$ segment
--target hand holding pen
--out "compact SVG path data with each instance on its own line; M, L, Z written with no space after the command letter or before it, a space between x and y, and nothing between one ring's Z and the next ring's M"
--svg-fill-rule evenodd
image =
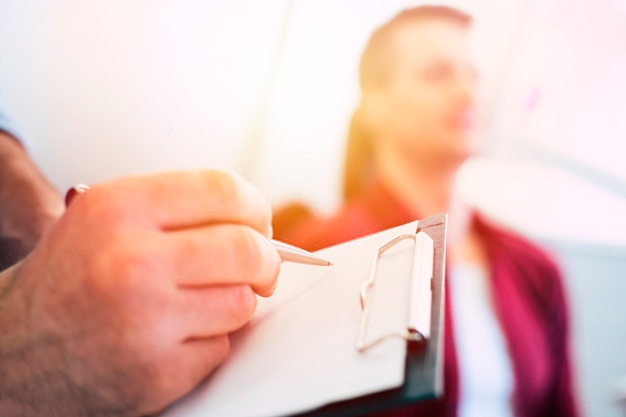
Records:
M270 207L260 193L238 176L216 171L184 171L121 179L94 186L86 193L74 199L63 215L43 237L33 252L12 271L12 285L5 291L0 322L7 340L13 340L14 357L5 370L13 385L26 387L21 394L23 398L31 398L42 415L100 415L117 409L117 415L151 415L188 392L223 360L229 349L229 333L244 325L255 310L257 294L267 297L274 292L281 259L271 242ZM23 308L25 296L30 301L28 310ZM84 393L85 397L75 401L76 392Z
M320 266L332 266L332 263L298 247L272 239L269 239L283 261ZM76 196L89 190L89 186L80 183L68 190L65 197L65 203L67 207Z

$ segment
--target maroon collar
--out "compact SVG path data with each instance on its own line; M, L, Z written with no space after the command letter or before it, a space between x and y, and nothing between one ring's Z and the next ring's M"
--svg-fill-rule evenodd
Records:
M379 230L383 230L411 222L419 219L414 216L399 200L390 190L379 181L375 181L372 185L363 195L360 199L359 205L363 204L367 210L371 215Z
M380 181L374 181L371 185L355 203L356 205L365 207L375 225L377 230L384 230L405 224L413 221L423 219L421 215L415 215ZM488 257L491 258L495 249L499 228L494 225L481 214L474 211L472 217L472 227L482 238Z

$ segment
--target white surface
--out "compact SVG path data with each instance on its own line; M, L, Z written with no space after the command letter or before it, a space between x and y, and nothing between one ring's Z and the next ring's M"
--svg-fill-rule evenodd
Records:
M626 79L626 2L618 0L545 0L531 2L522 35L511 50L511 61L502 86L492 133L495 145L509 155L517 143L553 153L626 181L626 165L623 158L626 153Z
M552 167L542 165L482 157L470 160L460 169L458 188L463 200L489 216L510 227L534 238L573 243L578 243L626 246L626 200L618 195L569 172Z
M56 186L63 192L78 182L92 183L124 175L175 169L198 168L236 168L249 129L261 103L287 0L246 0L224 1L182 0L113 0L109 1L39 0L2 0L0 4L0 86L11 112L24 127L29 137L35 159Z
M305 411L333 402L397 387L403 384L406 343L400 339L391 339L359 354L355 346L361 311L359 300L360 285L368 278L374 254L380 245L401 234L416 233L417 221L375 235L320 251L319 255L335 263L334 267L317 267L283 263L276 294L271 298L261 299L250 324L231 337L231 351L227 360L205 383L164 413L164 417L227 416L232 417L273 416ZM406 327L408 316L408 299L414 242L406 241L387 251L380 259L376 284L368 294L368 303L371 307L369 338Z
M451 304L454 323L454 333L459 365L460 387L459 417L512 417L513 413L510 401L514 383L512 367L503 335L493 308L487 273L473 264L452 264L448 274L452 300Z

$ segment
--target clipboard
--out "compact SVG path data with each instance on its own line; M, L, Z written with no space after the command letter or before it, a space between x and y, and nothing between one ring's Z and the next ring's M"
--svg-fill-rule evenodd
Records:
M298 417L340 417L359 416L390 409L416 402L430 399L441 398L443 394L443 335L445 288L445 258L446 248L447 214L441 214L419 221L416 234L423 233L432 238L433 248L432 273L431 288L432 300L430 308L430 336L424 341L420 340L408 341L407 357L405 363L405 381L402 387L328 405L314 411L297 414ZM407 331L415 330L410 328L411 322ZM419 280L418 275L413 276Z
M245 417L294 416L357 416L441 396L443 392L443 325L446 233L447 215L442 214L319 251L321 256L334 255L339 258L329 258L336 266L322 269L284 263L275 296L259 300L257 311L248 325L231 336L231 353L224 363L196 389L159 415L163 417L196 417L212 415L224 415ZM430 302L426 310L423 301L425 294ZM412 250L405 240L415 241ZM387 294L397 297L388 303ZM290 286L299 290L288 294ZM374 310L368 311L372 297ZM416 304L413 299L423 300Z

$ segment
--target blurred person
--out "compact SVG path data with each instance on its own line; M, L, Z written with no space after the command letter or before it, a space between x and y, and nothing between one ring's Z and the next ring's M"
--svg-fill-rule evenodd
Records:
M200 383L225 357L229 349L228 334L246 324L256 306L255 293L266 297L273 293L281 259L266 238L271 234L269 205L255 189L235 175L216 171L175 172L121 179L93 186L89 192L76 197L66 211L61 197L39 171L19 141L14 126L0 112L0 240L4 241L0 258L14 264L0 273L0 415L4 417L23 416L136 416L156 413Z
M362 55L360 64L361 100L351 122L345 164L343 207L332 217L304 221L278 238L307 249L314 250L444 212L449 214L444 351L445 393L443 400L427 402L396 411L391 415L440 416L577 416L578 412L574 396L566 302L558 269L546 255L526 240L496 226L458 201L454 193L454 180L458 168L472 153L471 134L474 115L474 94L476 75L469 52L468 33L472 18L461 11L441 6L423 6L403 11L373 33Z

